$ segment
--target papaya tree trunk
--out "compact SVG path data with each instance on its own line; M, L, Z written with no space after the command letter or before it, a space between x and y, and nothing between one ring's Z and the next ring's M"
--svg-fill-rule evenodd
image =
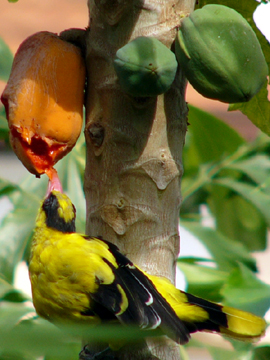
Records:
M164 276L174 282L176 261L179 251L179 235L178 230L179 210L181 202L180 185L183 172L182 153L187 125L187 106L185 100L186 83L180 68L170 90L163 95L151 98L135 98L121 92L113 66L113 59L117 50L138 36L152 36L164 43L168 48L172 48L181 16L191 12L194 7L194 0L88 0L90 27L87 38L86 59L88 78L86 101L86 122L85 133L87 149L85 179L85 192L87 204L87 226L86 230L89 235L101 236L117 245L123 253L144 270L152 274ZM148 341L149 347L154 355L161 359L179 359L179 346L168 339L157 339ZM121 358L135 359L147 357L133 349L131 354L122 353Z

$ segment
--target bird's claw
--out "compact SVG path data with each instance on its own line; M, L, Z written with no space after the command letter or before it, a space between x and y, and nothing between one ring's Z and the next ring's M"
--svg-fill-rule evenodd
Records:
M114 355L112 350L109 347L99 352L95 352L90 350L86 344L82 350L79 355L79 360L117 360L118 358Z

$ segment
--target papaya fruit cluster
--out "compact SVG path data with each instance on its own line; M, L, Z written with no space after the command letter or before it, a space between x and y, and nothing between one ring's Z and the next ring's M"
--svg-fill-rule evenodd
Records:
M205 97L229 103L246 102L256 95L265 83L268 72L268 67L259 42L254 31L245 19L237 12L229 7L214 4L205 6L201 9L196 10L189 16L181 20L175 43L176 62L173 53L155 38L139 37L118 50L114 61L114 65L120 86L124 92L136 97L155 96L165 92L170 88L176 74L177 62L192 86Z
M10 133L10 141L15 153L29 171L37 176L46 173L51 176L54 164L71 150L80 134L82 126L85 78L85 64L79 48L71 43L62 40L56 34L44 31L32 35L23 42L15 55L10 77L2 95L1 99L5 107Z

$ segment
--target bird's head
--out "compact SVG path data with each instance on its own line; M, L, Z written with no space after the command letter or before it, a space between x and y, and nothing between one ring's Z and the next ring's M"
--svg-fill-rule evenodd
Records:
M72 233L76 231L75 225L76 211L75 207L72 203L68 196L63 193L62 187L56 171L55 171L50 175L47 193L45 199L42 201L36 221L36 227L46 227L66 233Z
M76 211L75 207L72 203L68 196L64 194L61 183L56 170L55 169L51 169L50 173L47 173L49 180L48 187L45 199L42 201L36 221L36 227L46 227L66 233L71 233L76 231L75 226Z
M40 213L43 223L45 222L46 226L53 229L66 233L71 233L76 231L75 226L76 210L74 206L68 196L56 190L52 190L46 197L42 203L40 209Z

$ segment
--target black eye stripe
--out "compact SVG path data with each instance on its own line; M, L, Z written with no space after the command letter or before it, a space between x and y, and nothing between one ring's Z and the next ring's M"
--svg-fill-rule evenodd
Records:
M55 208L59 209L59 204L56 196L55 195L51 193L44 201L42 207L43 209L46 213Z
M60 206L57 197L53 194L51 193L44 201L42 207L46 215L46 225L49 227L62 232L67 233L71 233L76 231L75 224L75 215L76 213L75 208L73 205L74 213L74 217L71 221L67 222L62 218L59 215L58 210Z

